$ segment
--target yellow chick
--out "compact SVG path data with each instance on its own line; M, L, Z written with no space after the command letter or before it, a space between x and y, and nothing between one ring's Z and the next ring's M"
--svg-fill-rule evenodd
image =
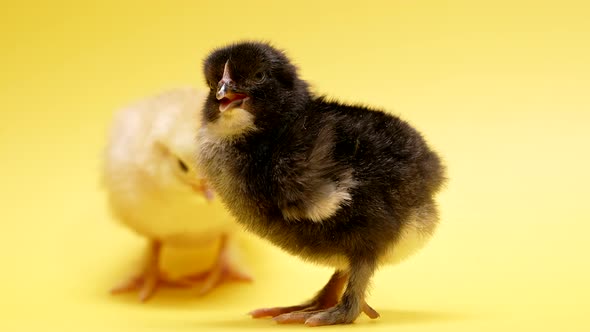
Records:
M146 261L142 271L112 289L112 294L138 290L140 300L145 301L161 286L191 286L198 282L202 282L200 293L205 294L225 280L251 281L251 277L229 256L235 225L229 214L219 217L219 209L214 213L208 213L207 209L213 209L213 193L196 169L197 134L200 124L200 115L207 93L189 88L178 88L145 99L118 112L115 117L107 146L103 174L111 209L115 217L128 227L149 240L149 248ZM163 245L178 248L196 248L214 245L217 240L221 243L214 265L206 272L173 280L160 269L160 253ZM216 217L204 218L203 214Z

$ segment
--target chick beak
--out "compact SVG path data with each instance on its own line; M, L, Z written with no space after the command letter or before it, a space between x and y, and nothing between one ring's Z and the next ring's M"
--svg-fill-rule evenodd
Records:
M194 191L199 194L202 194L208 201L212 201L214 197L213 192L208 185L205 180L201 180L198 184L193 183L191 186Z
M216 98L219 100L223 99L226 95L228 91L227 83L222 83L221 86L220 85L216 94Z
M232 88L235 84L230 75L228 66L228 62L226 62L222 79L218 82L218 89L216 94L216 98L220 101L219 109L222 113L228 110L241 106L248 97L246 94L240 93L235 92Z

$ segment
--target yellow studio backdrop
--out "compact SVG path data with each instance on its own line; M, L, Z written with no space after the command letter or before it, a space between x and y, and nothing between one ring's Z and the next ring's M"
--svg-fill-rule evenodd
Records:
M39 1L3 2L0 17L0 331L102 331L299 330L303 326L277 326L270 320L251 320L245 313L258 307L295 304L307 299L328 280L331 270L304 263L251 236L243 238L243 256L257 280L252 284L227 284L200 299L192 291L162 290L148 304L138 304L135 294L111 297L107 290L136 267L145 241L111 220L100 184L99 172L106 131L115 110L135 100L175 86L204 86L201 71L202 58L214 47L245 38L267 40L286 50L316 91L347 101L384 107L408 120L421 131L447 162L450 182L438 199L442 213L441 227L425 249L401 265L382 268L375 276L368 302L383 315L374 322L362 315L355 325L328 328L385 331L590 331L590 240L589 174L590 164L590 9L586 1L291 1L101 1L87 2Z

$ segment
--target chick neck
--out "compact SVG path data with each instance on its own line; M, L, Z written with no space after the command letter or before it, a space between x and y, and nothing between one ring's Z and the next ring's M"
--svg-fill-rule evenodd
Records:
M293 83L293 88L279 95L274 102L267 105L266 109L261 110L258 114L255 121L256 127L260 129L260 132L265 132L269 134L273 133L275 135L287 128L304 114L308 108L309 104L313 99L313 97L309 90L307 83L298 79Z

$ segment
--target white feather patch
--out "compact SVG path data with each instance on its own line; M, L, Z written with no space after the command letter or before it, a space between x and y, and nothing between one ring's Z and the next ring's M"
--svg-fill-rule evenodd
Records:
M344 205L348 205L352 198L348 191L349 187L338 187L334 184L330 184L320 191L322 196L314 200L312 197L309 201L307 208L303 211L299 208L284 208L282 211L284 218L288 220L297 220L308 219L316 222L320 222L332 216Z
M299 208L287 208L282 210L284 218L288 220L297 220L308 219L314 222L320 222L331 217L337 213L342 207L350 204L353 199L349 191L358 185L353 178L351 173L346 173L338 183L331 182L325 185L316 193L315 197L309 197L308 205L304 211Z
M328 196L311 205L306 212L306 217L315 222L319 222L332 216L339 210L342 205L346 205L352 199L351 196L346 189L337 188Z
M223 112L217 120L207 125L210 133L221 138L229 138L243 134L252 131L256 130L256 126L254 124L254 116L249 112L241 108L235 108L230 110Z

